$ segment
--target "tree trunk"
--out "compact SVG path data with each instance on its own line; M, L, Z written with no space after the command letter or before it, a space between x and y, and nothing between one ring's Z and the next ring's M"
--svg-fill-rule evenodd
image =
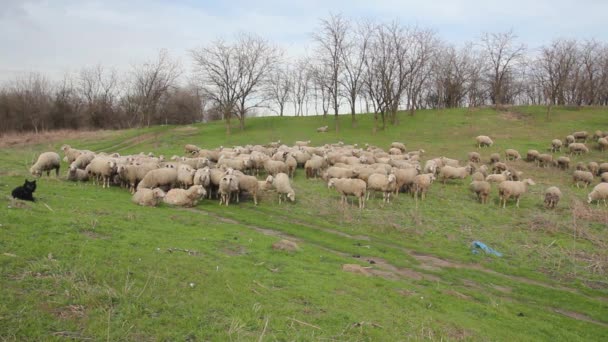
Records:
M229 135L231 134L231 123L230 125L231 118L231 114L230 110L225 110L224 113L224 117L226 121L226 134Z
M357 127L357 123L355 115L356 114L355 109L355 108L354 105L351 109L351 114L352 120L351 124L353 128L355 128Z

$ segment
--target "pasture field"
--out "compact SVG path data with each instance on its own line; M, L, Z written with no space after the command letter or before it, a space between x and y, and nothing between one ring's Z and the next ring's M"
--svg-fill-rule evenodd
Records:
M403 193L388 205L379 198L368 201L363 212L355 206L340 207L338 194L320 180L307 180L299 168L293 182L297 201L279 206L275 192L265 193L257 207L249 200L227 207L206 199L190 210L170 207L145 208L131 204L128 190L65 181L66 162L59 178L43 176L38 182L35 204L12 200L9 192L28 177L28 167L41 151L58 151L65 142L77 148L126 154L150 151L167 156L182 154L186 142L206 148L248 144L262 144L278 140L290 145L296 140L312 140L312 145L340 142L376 145L387 149L392 141L403 141L410 150L422 148L427 152L422 159L444 156L464 161L469 151L479 151L486 163L491 153L515 147L523 156L529 148L545 152L553 138L562 138L576 130L608 130L608 111L604 108L556 108L549 122L542 107L514 107L506 111L460 109L420 111L413 117L401 113L400 124L372 134L373 116L359 115L356 129L350 126L350 117L341 116L340 133L335 134L333 116L249 118L245 131L226 136L223 122L182 126L166 126L84 135L76 139L61 136L45 143L14 145L0 149L0 340L257 341L396 341L407 340L606 341L608 337L608 207L586 204L587 189L573 187L570 173L553 168L541 169L523 161L508 162L537 182L522 199L519 210L511 201L505 210L498 207L497 189L493 188L490 203L482 206L468 190L469 179L432 184L426 200L417 206L411 196ZM556 210L544 210L542 198L546 187L559 185L564 195ZM471 241L479 240L504 254L500 257L471 252ZM601 152L594 148L588 155L572 157L574 165L579 161L608 161L608 152ZM274 250L271 245L283 238L297 242L300 248L297 252ZM481 134L489 135L496 141L493 147L477 150L473 137ZM342 270L348 263L363 266L356 273ZM316 133L314 128L329 124L329 133Z

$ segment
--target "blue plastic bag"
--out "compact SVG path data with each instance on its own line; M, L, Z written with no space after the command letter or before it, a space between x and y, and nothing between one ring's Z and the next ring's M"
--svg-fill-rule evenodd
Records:
M475 255L479 253L478 249L480 249L489 254L492 254L501 257L502 255L503 254L493 249L482 242L480 241L473 241L472 243L472 247L473 247L472 251Z

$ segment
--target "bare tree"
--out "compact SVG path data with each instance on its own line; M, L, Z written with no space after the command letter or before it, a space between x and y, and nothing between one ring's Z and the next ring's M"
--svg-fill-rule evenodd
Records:
M83 68L80 72L78 80L78 88L80 95L83 99L84 103L85 116L92 127L107 127L112 120L107 119L113 116L115 101L118 94L118 75L116 69L106 69L100 64L89 68Z
M343 72L339 78L339 82L344 90L347 100L350 106L352 119L352 126L356 127L356 108L357 98L361 92L363 84L363 75L365 71L365 61L369 48L371 37L373 32L371 23L367 22L363 22L358 25L356 29L347 31L347 36L342 53Z
M427 30L413 30L411 33L411 42L409 50L407 52L408 77L407 81L408 83L406 91L410 110L410 114L412 117L419 106L421 94L427 82L432 74L432 65L437 53L438 45L438 40L433 31Z
M163 49L159 51L157 59L153 61L149 61L140 65L135 65L132 70L132 90L138 102L138 110L141 123L150 126L152 119L156 118L159 113L158 109L162 97L166 95L170 90L176 86L178 79L182 73L181 67L178 61L172 60L169 55L167 50Z
M332 14L326 19L321 19L319 31L313 34L313 38L318 45L317 50L320 61L328 71L328 88L332 107L334 111L337 133L339 130L339 116L338 118L340 103L340 85L339 78L343 70L344 64L343 59L349 25L348 21L341 16Z
M270 72L266 88L267 97L276 107L271 106L270 108L282 117L293 86L290 76L291 71L287 70L285 66L279 66Z
M310 66L308 58L304 57L297 60L293 67L291 68L289 76L291 85L290 94L291 102L293 103L295 116L302 116L304 112L304 105L307 100L309 93L311 73L310 70Z
M517 68L524 55L526 48L523 44L516 44L517 36L511 31L500 33L484 33L481 38L481 43L488 69L488 81L491 99L497 108L504 103L508 78L513 74L513 69Z
M329 111L331 104L331 92L331 83L332 85L330 74L329 66L324 63L317 63L310 65L310 73L313 87L314 91L315 101L315 110L317 107L318 98L320 97L321 101L321 105L323 116L326 117Z
M51 109L51 84L48 79L39 73L30 73L15 80L10 88L9 105L16 119L18 130L34 130L37 135L41 130L45 130L49 120Z

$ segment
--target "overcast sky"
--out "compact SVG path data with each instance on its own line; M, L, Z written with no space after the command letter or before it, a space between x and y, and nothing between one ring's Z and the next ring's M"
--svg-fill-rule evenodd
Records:
M442 39L455 43L476 40L482 32L497 32L512 29L532 49L557 38L597 39L608 43L608 28L605 23L608 12L608 0L414 0L250 0L211 1L194 0L0 0L0 80L13 79L19 72L40 71L55 79L64 73L100 63L126 71L130 65L154 58L160 48L167 48L172 56L180 58L187 71L191 66L187 51L220 37L229 38L239 31L254 32L282 46L292 55L302 54L310 44L310 34L317 27L319 18L335 12L354 19L365 18L381 21L397 20L403 23L434 29Z

